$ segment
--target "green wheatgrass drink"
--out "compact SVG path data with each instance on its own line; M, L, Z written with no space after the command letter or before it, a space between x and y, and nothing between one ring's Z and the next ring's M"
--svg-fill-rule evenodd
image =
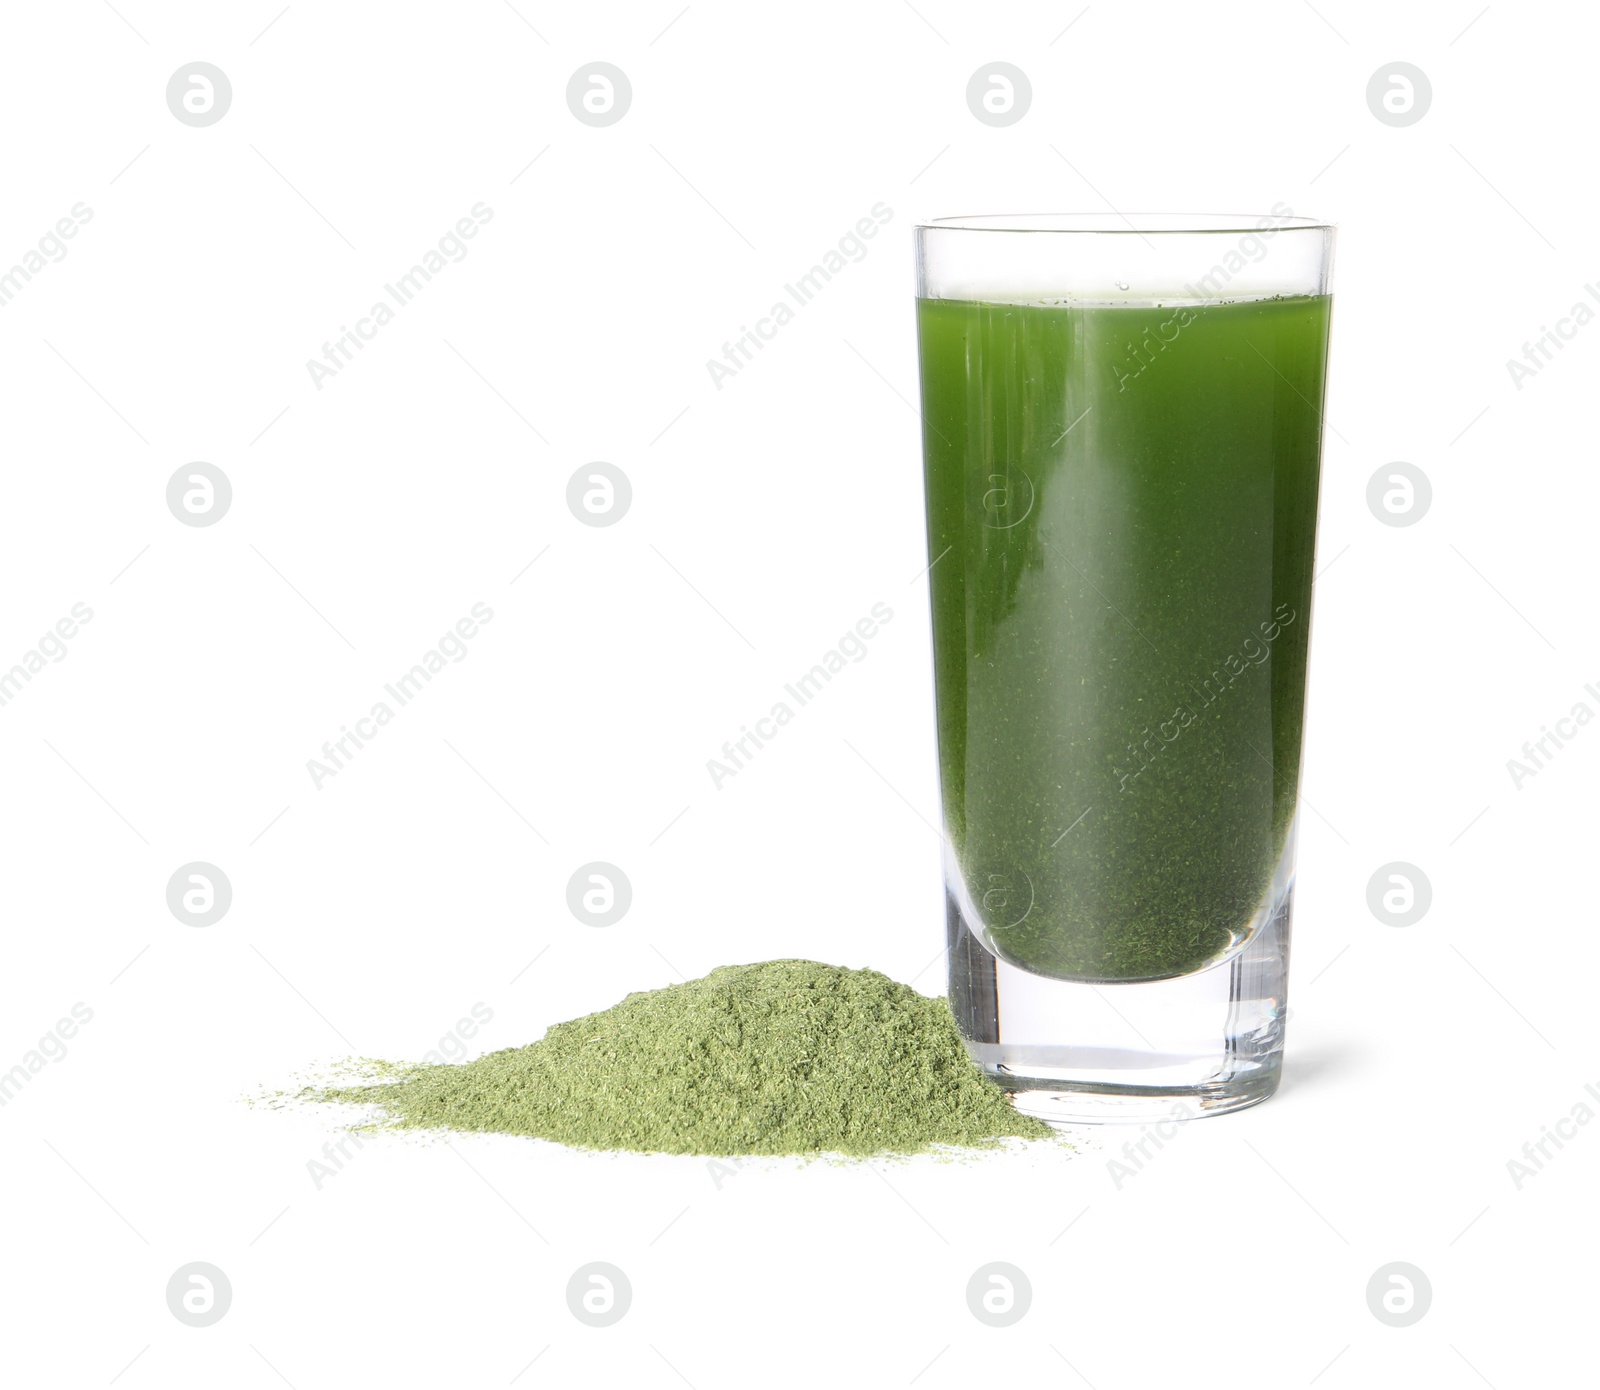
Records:
M942 803L962 914L1000 958L1041 976L1098 983L1184 976L1227 957L1269 913L1274 875L1292 836L1300 761L1329 300L1325 295L1166 305L1013 304L922 298L918 311Z

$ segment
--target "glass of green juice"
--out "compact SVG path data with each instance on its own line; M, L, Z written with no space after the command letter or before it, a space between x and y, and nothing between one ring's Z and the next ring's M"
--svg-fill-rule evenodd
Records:
M1063 1123L1181 1119L1246 1107L1273 1094L1281 1069L1334 239L1330 224L1278 212L1264 216L987 216L939 219L917 228L918 328L937 731L946 867L950 1002L972 1055L1025 1112Z

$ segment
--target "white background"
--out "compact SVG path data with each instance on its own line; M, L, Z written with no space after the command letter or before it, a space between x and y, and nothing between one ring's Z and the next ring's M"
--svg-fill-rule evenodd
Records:
M0 1068L13 1066L80 1000L94 1019L3 1107L5 1379L48 1386L627 1385L1091 1385L1544 1386L1583 1360L1599 1125L1582 1129L1518 1190L1506 1166L1597 1083L1590 786L1600 735L1591 725L1518 791L1505 763L1600 680L1593 636L1593 326L1518 390L1505 365L1600 279L1588 145L1596 21L1578 6L1295 4L733 5L191 5L77 0L7 12L0 264L15 262L80 200L94 216L0 311L7 445L0 666L10 667L80 601L94 617L0 712L8 873ZM318 1188L310 1174L335 1118L241 1104L338 1055L422 1056L479 1001L495 1015L473 1049L524 1044L553 1023L724 963L803 954L942 989L942 923L915 392L910 230L924 216L990 211L1265 211L1277 202L1341 224L1307 760L1286 1085L1266 1107L1185 1129L1120 1188L1107 1165L1129 1133L1083 1130L1076 1152L848 1166L595 1156L517 1140L370 1141ZM719 792L705 763L880 600L895 616L850 669ZM305 764L479 601L494 611L468 651L319 791ZM893 220L752 364L717 390L704 364L881 200ZM317 390L305 365L480 200L494 218L351 364ZM623 867L635 900L614 928L580 926L565 905L567 878L591 859ZM563 1292L574 1269L600 1259L627 1271L633 1307L608 1330L579 1324ZM563 96L573 70L599 58L629 74L632 108L607 129L579 124ZM580 526L564 501L569 476L598 459L630 476L632 510L609 529ZM232 479L232 510L211 528L180 526L165 505L168 477L202 459ZM1368 478L1395 459L1424 469L1435 500L1416 526L1381 526L1365 505ZM1383 926L1365 905L1373 870L1400 859L1426 871L1434 904L1413 928ZM1391 1329L1367 1311L1367 1279L1396 1259L1426 1271L1434 1305L1414 1327ZM225 1270L234 1301L216 1326L191 1329L167 1311L166 1280L191 1260ZM215 927L185 926L166 907L168 877L194 859L223 868L235 898ZM1368 112L1368 78L1395 59L1422 67L1434 92L1424 120L1393 129ZM1004 1330L968 1314L966 1280L992 1259L1026 1271L1032 1311ZM968 112L968 77L998 59L1031 76L1032 109L1002 130ZM198 130L168 112L168 77L198 58L232 79L227 116Z

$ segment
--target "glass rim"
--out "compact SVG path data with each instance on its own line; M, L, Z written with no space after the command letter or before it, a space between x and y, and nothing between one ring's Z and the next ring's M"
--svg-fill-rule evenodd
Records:
M934 218L915 224L917 231L965 231L1049 234L1146 236L1155 235L1257 234L1261 232L1335 230L1334 223L1324 219L1267 213L1260 214L1070 213L1035 213L1031 214L987 214Z

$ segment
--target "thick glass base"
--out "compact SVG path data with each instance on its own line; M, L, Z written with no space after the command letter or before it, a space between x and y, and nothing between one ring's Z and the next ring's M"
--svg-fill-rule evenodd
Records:
M990 1077L1006 1088L1016 1109L1055 1124L1142 1123L1190 1119L1245 1108L1267 1099L1278 1087L1282 1053L1293 879L1282 874L1264 922L1236 954L1220 964L1190 975L1148 982L1109 984L1063 981L1034 974L994 957L968 925L954 893L947 898L951 1006L971 1054Z

